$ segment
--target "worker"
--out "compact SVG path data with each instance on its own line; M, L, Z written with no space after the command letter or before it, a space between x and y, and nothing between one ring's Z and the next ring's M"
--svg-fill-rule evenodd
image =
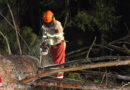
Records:
M42 55L47 55L49 49L47 48L50 48L50 51L52 56L52 60L53 64L58 64L65 63L65 53L66 43L64 37L63 27L62 26L60 21L59 23L59 21L55 19L53 12L50 10L46 10L48 11L44 12L42 20L43 20L42 31L43 31L43 35L44 41L43 39L43 45L45 45L44 43L47 42L46 46L45 47L43 50ZM58 78L62 78L64 77L64 73L63 72L59 72L56 76ZM61 67L56 67L59 68L64 68L64 66L59 66Z

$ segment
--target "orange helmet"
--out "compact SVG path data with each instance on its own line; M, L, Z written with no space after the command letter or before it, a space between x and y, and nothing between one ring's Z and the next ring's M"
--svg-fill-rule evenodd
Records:
M54 15L52 11L48 10L44 13L43 17L43 21L46 23L48 23L52 22Z

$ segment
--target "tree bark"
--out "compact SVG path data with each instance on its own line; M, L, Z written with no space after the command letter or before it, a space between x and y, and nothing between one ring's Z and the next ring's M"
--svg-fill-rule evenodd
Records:
M37 59L31 56L26 56L22 55L18 56L4 56L0 55L0 78L2 79L2 83L5 89L6 90L14 90L21 87L19 84L19 81L28 77L35 75L37 72L38 63ZM24 87L24 89L25 90L25 88L26 88L28 87Z
M85 89L96 90L120 90L121 88L121 86L114 85L110 85L106 86L103 82L103 84L98 83L86 82L75 80L62 79L58 79L52 78L53 79L48 80L50 79L45 79L42 81L37 81L35 84L35 85L44 86L52 87L53 86L65 88L71 88L80 89L84 89L87 90ZM130 89L130 87L124 87L123 90Z

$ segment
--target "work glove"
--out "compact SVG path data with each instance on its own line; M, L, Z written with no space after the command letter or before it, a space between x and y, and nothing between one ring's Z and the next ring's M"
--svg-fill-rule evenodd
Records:
M48 53L48 45L44 42L43 41L40 45L40 50L42 55L47 55Z

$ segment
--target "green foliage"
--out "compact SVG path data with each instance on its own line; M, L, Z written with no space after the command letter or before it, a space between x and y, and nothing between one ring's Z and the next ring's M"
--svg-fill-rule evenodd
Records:
M95 84L96 83L99 83L101 81L98 79L94 79Z
M31 28L29 27L23 27L21 31L21 34L24 39L27 43L26 45L25 42L20 43L22 44L22 49L25 54L38 55L39 54L40 46L39 48L40 42L40 40L37 35L33 33Z
M13 1L14 0L0 0L0 3L9 3Z
M10 45L14 44L13 45L14 47L15 43L16 40L13 39L17 38L15 36L15 32L11 29L3 22L1 23L0 24L0 30L4 35L5 36L6 36L8 40ZM5 40L1 34L0 35L1 39L0 37L0 53L2 54L6 54L7 52L7 45Z
M7 3L9 1L7 0L0 0L0 3Z
M88 15L85 11L81 11L79 12L78 13L73 19L73 21L69 21L71 22L67 24L67 27L74 27L79 29L83 31L86 31L88 26L89 30L94 30L94 28L92 26L93 19L94 17L90 15Z
M94 21L95 25L99 28L99 30L103 31L107 31L114 27L114 25L116 25L121 17L122 16L118 16L114 13L116 12L115 9L114 5L109 5L109 2L111 2L111 1L107 2L106 0L97 0L96 3L96 11Z
M116 16L115 13L115 9L112 7L102 7L104 8L99 8L97 13L96 11L96 16L93 21L94 21L95 25L100 29L98 30L103 30L107 31L111 29L109 28L112 28L116 23L117 25L118 20L122 17L118 16Z
M78 73L69 73L68 76L68 78L70 78L74 80L83 80L80 74Z
M78 73L68 73L68 78L72 79L73 80L78 80L82 81L83 80L80 74ZM77 89L72 89L75 90Z
M92 29L91 25L93 18L93 16L88 15L86 12L82 11L80 12L75 16L74 23L73 22L74 26L76 26L80 29L84 31L86 30L86 25L90 26L88 27Z
M29 27L23 27L20 33L22 35L18 37L20 37L20 42L22 49L23 54L38 55L39 55L39 48L40 40L37 35L33 33L31 28ZM17 54L19 53L19 49L18 44L16 39L16 35L15 30L12 29L5 24L3 23L1 24L0 25L0 29L2 33L6 36L8 40L13 54ZM3 54L7 54L7 46L4 38L0 35L1 39L0 37L0 45L1 45L0 49L0 53Z
M70 27L74 27L84 31L89 30L90 30L94 31L95 29L101 31L108 31L114 27L116 24L117 26L119 19L120 21L121 16L117 16L115 13L115 8L113 4L113 6L108 4L104 1L100 0L97 0L96 3L91 4L96 8L93 8L90 13L90 11L82 10L84 11L79 11L75 16L70 22L67 26Z

